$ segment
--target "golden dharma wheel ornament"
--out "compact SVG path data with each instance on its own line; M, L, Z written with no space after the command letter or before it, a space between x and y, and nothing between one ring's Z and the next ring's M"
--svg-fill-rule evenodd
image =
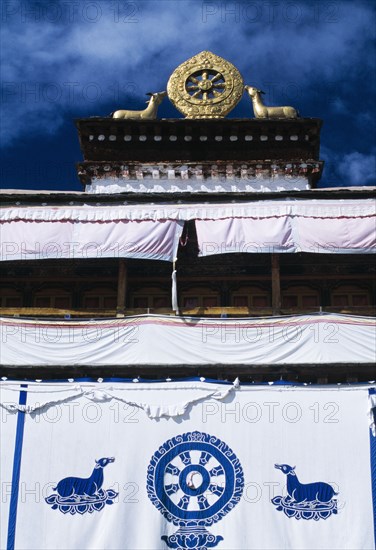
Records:
M176 68L169 80L167 86L168 97L175 107L188 118L194 119L209 118L223 118L239 103L244 91L244 83L241 75L234 65L209 51L204 51L189 59Z

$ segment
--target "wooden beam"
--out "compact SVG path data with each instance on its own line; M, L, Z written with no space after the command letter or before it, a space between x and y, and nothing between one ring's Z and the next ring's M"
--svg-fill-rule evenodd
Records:
M23 316L30 317L41 317L45 316L50 317L83 317L87 318L106 317L114 317L116 312L115 309L70 309L50 308L28 307L20 307L18 308L0 308L0 315L15 317L19 317Z
M359 382L367 382L374 377L374 364L357 365L346 363L330 364L330 376L325 375L328 365L309 365L301 364L287 365L288 373L286 373L286 366L282 367L269 364L255 365L244 365L240 364L224 365L179 364L164 366L147 365L143 364L136 365L78 366L57 365L48 367L19 365L1 365L1 376L6 376L12 379L21 379L30 378L34 379L79 378L85 376L94 378L103 377L115 377L134 378L138 376L144 378L164 380L167 376L171 378L180 378L196 376L203 376L209 378L216 378L220 375L222 379L232 380L238 376L241 381L248 382L252 380L256 382L279 380L282 376L284 380L325 384L341 383L348 384L347 379L348 373L354 373Z
M83 317L87 318L116 317L116 309L70 309L48 308L26 307L13 307L11 308L0 308L0 316L17 317ZM273 314L272 308L225 307L198 307L196 308L184 308L180 310L180 316L196 316L203 317L208 316L221 317L223 314L238 317L244 317L255 316L259 317L270 316ZM369 307L327 307L321 308L324 312L354 315L375 316L376 312L375 308ZM168 308L126 308L126 316L142 315L148 313L175 316L175 312ZM280 315L296 315L309 314L320 309L311 307L307 309L301 308L280 309Z
M273 253L271 255L271 261L272 283L272 303L273 315L279 315L281 308L281 302L280 279L280 258L279 254Z
M309 279L313 281L323 281L323 280L340 282L343 284L357 284L360 280L370 284L373 282L374 275L372 273L368 274L364 274L358 273L349 275L339 274L329 274L321 272L317 274L309 274ZM267 282L271 280L271 275L229 275L221 274L216 281L237 282L242 281ZM215 281L214 275L188 276L180 275L178 281L191 283L204 282L211 282ZM150 284L151 280L150 276L133 275L129 272L127 278L129 283L145 283ZM77 282L77 276L68 276L63 279L61 275L58 276L52 275L48 277L48 282L55 282L64 283ZM279 276L284 281L307 281L308 274L301 275L287 274ZM25 284L25 277L9 276L2 276L2 283ZM46 275L42 276L36 276L30 279L32 284L40 283L46 281ZM153 283L166 283L166 277L157 275L152 278ZM100 275L100 282L106 282L113 283L115 278L111 276ZM91 282L93 277L86 276L80 278L80 281Z
M125 303L127 283L127 268L125 259L121 258L119 261L118 279L117 296L117 305L116 309L117 313L117 317L124 316L126 304Z

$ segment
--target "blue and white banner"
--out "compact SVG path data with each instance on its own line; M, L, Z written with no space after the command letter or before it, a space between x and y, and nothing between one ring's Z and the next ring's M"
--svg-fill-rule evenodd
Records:
M375 549L376 449L373 409L376 405L376 391L373 385L316 387L281 385L246 385L197 381L144 383L113 381L98 382L76 381L56 383L3 381L1 385L1 548L8 550L91 549L122 550L191 549L195 550L304 549Z

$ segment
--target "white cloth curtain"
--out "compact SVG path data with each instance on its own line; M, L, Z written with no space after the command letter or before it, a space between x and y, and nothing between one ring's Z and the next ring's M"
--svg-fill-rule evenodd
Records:
M196 227L200 256L228 253L270 253L299 252L322 253L376 253L376 217L372 211L373 207L368 203L362 208L358 205L305 205L297 203L292 205L289 209L271 212L245 213L239 217L225 217L221 219L202 219L196 220Z
M372 318L330 314L252 319L219 319L173 318L169 316L149 315L102 321L61 321L57 323L39 320L25 320L2 318L1 323L2 363L6 365L45 366L80 365L84 366L117 365L182 365L239 364L250 365L271 364L275 365L294 364L373 363L376 353L375 333L376 321Z
M374 200L351 200L329 201L312 199L292 201L277 200L235 204L155 205L92 206L31 207L3 208L0 213L2 239L1 260L64 258L128 257L174 261L184 221L195 220L201 256L234 252L267 252L367 253L376 252L375 235L376 211Z
M184 222L176 220L122 220L87 222L82 222L69 220L55 221L31 221L18 219L13 221L4 222L1 226L1 260L24 260L28 259L37 260L61 258L83 259L88 258L135 258L171 261L176 257L177 249Z

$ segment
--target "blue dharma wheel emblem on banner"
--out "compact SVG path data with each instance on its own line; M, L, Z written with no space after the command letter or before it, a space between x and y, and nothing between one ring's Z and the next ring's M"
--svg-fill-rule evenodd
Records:
M242 466L234 453L223 441L212 435L196 431L179 435L165 442L152 456L147 473L147 492L151 501L167 520L180 528L172 536L161 536L169 548L180 549L204 550L215 547L224 537L210 534L206 527L219 521L236 506L242 495L244 484L244 478Z
M283 511L286 516L290 518L309 520L312 519L316 521L329 518L333 514L337 514L337 501L334 497L338 495L330 484L323 482L318 482L306 484L301 484L295 472L295 468L285 464L275 464L275 468L279 469L286 475L287 481L287 496L275 496L271 501L277 508L278 511Z
M119 494L111 489L103 490L102 486L104 479L103 469L110 463L116 460L112 457L110 458L102 458L95 461L95 465L90 477L86 478L74 477L68 477L61 480L53 489L57 492L45 498L47 504L51 505L52 509L58 509L63 513L73 515L77 513L82 515L86 513L92 513L95 511L100 511L104 508L106 504L113 504L114 500Z

